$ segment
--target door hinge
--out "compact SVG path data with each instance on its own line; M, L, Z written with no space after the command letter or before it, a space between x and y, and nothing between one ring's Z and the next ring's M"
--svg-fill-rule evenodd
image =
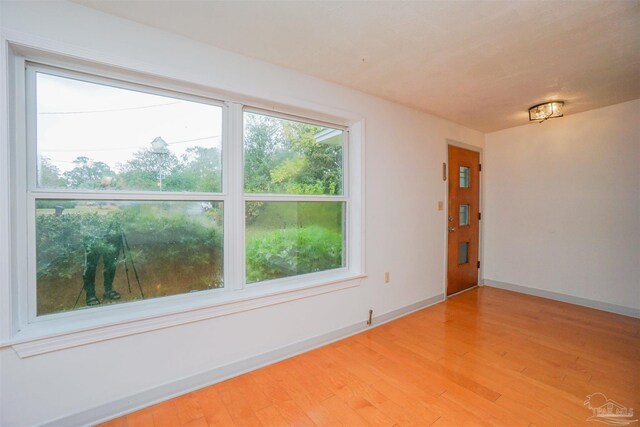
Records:
M479 164L479 171L482 171L482 164Z
M477 268L480 268L480 264L481 265L479 260L477 263Z
M481 214L479 211L478 216L478 220L481 220Z

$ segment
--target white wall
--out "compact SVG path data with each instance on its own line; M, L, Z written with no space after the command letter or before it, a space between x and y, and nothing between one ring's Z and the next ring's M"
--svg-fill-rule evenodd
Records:
M366 123L366 260L368 278L360 287L185 325L21 359L8 346L0 350L0 424L4 426L35 425L74 413L248 357L363 321L370 307L377 313L385 313L444 293L445 212L436 210L437 201L445 198L446 187L441 178L441 163L446 160L446 138L482 147L484 140L483 134L426 114L326 82L103 14L72 3L46 2L1 2L2 28L5 37L54 50L62 49L89 58L171 77L226 91L250 95L303 108L328 110L364 118ZM391 271L392 284L382 284L383 271ZM2 270L0 286L6 289L9 274ZM6 154L7 146L1 146L0 153Z
M541 124L534 123L485 135L485 203L484 278L636 309L640 308L640 99L629 102L548 121Z

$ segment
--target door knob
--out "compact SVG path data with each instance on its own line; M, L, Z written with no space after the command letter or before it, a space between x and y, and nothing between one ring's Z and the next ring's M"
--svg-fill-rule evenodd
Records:
M455 231L455 227L449 227L448 230L449 232L453 232Z

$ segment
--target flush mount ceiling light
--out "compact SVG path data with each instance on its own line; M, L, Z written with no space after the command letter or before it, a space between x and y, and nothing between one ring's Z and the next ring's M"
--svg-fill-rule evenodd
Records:
M537 121L541 123L546 120L552 118L563 117L563 113L564 101L555 101L551 102L548 102L536 105L529 108L529 121Z

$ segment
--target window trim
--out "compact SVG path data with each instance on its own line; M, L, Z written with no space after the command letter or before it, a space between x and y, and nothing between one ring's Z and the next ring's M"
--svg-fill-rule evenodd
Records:
M364 270L364 120L354 114L332 121L308 119L310 116L335 118L335 110L324 107L310 109L306 106L289 105L281 108L263 108L273 104L241 96L217 96L215 90L142 71L129 70L51 51L45 52L34 47L18 45L3 39L7 50L7 133L0 136L9 159L11 173L9 182L2 184L10 196L5 209L11 215L9 226L10 268L1 284L6 295L11 295L10 309L0 315L0 321L6 322L0 337L0 348L12 346L20 357L24 357L215 317L358 286L365 277ZM227 113L223 115L222 161L223 173L221 193L151 193L148 199L173 200L172 196L178 196L180 200L219 200L224 202L225 228L224 236L225 288L198 292L198 296L208 294L203 303L192 294L181 294L161 298L56 314L57 318L35 317L46 321L24 321L29 318L24 309L25 260L18 259L27 252L25 241L15 229L27 230L26 215L17 215L16 206L28 207L28 197L40 197L40 190L28 187L27 180L18 180L19 176L27 177L26 162L20 163L19 158L27 158L25 68L27 62L64 69L79 73L104 78L112 86L112 79L145 88L153 94L155 89L168 92L170 96L186 99L191 96L201 99L227 99L221 102ZM234 246L244 251L244 201L267 198L275 195L245 195L243 181L232 174L243 175L242 167L231 168L231 163L242 165L243 145L229 142L242 140L242 114L244 109L348 130L350 143L343 153L344 195L334 197L347 203L345 247L350 261L342 268L281 279L245 286L244 258L231 253L231 239L242 235L242 242ZM98 199L141 199L139 192L71 192L49 189L42 192L58 196ZM241 221L236 221L233 229L227 230L227 220L241 207ZM296 196L306 200L330 201L324 196ZM227 277L231 269L237 277ZM35 254L29 254L33 263ZM34 190L29 196L26 189ZM241 271L242 281L237 280Z
M147 85L141 85L107 77L92 73L77 72L64 67L56 67L40 64L21 57L24 69L23 82L16 76L17 83L25 86L26 116L26 149L24 157L18 155L14 160L16 164L26 165L26 210L24 204L17 207L18 216L22 216L21 211L26 213L27 226L26 230L28 254L26 262L27 286L25 306L21 310L24 320L20 323L28 325L47 322L59 318L81 319L97 315L92 313L109 312L112 306L93 307L89 310L73 310L37 316L37 293L35 231L35 204L37 200L96 200L177 201L194 201L219 202L223 203L223 213L227 205L228 193L224 191L224 168L221 174L222 192L175 192L140 190L112 191L84 189L53 189L38 187L37 178L37 115L36 106L37 102L36 77L38 72L62 78L68 78L83 82L154 95L170 97L174 99L210 105L221 109L221 124L225 123L226 107L223 101L189 95L182 92L172 91L161 87L157 89ZM220 150L222 160L225 156L225 147L230 144L224 132L225 127L221 126ZM223 243L227 232L227 221L223 221ZM223 269L223 283L227 284L226 269ZM223 263L227 260L223 249ZM201 292L220 291L216 289ZM226 286L222 290L228 290Z

